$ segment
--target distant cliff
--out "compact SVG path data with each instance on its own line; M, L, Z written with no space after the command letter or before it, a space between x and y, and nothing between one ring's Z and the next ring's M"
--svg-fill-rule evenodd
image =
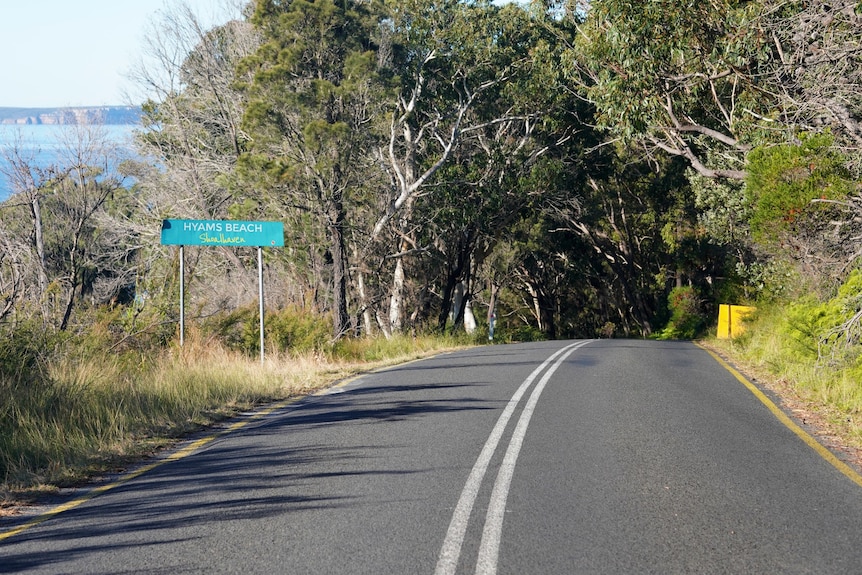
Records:
M141 115L140 107L120 106L103 106L99 107L34 108L20 108L0 107L0 124L7 125L70 124L97 124L114 125L137 124Z

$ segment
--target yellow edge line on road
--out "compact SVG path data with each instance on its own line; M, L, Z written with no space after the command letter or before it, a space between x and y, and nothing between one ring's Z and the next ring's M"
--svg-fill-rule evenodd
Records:
M253 422L261 419L303 398L298 397L275 403L262 410L256 412L247 418L232 424L220 431L196 440L155 462L143 466L121 476L112 482L96 487L84 494L62 504L58 505L14 528L4 532L0 532L0 541L15 536L60 514L75 508L95 497L122 485L167 463L179 460L189 456L204 446L219 438L244 427Z
M824 459L853 482L862 487L862 476L845 463L800 427L753 384L731 366L716 353L700 345L696 344L707 352L739 381L769 409L781 422Z

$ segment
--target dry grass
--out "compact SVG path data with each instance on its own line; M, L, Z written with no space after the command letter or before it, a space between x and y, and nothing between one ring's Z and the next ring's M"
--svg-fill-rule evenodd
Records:
M263 404L312 393L358 373L438 353L458 345L454 342L433 338L354 342L339 356L308 353L301 356L271 354L264 363L228 350L213 340L191 334L183 348L173 347L152 358L99 353L71 354L51 363L39 384L0 383L0 511L66 486L79 484L96 475L117 470L170 444L187 434Z

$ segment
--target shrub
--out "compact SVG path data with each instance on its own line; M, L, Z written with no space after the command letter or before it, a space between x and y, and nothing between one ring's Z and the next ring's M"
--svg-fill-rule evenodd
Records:
M862 270L857 269L850 274L834 296L821 303L811 297L793 303L787 310L787 331L799 350L805 352L808 357L820 359L829 358L840 363L847 361L854 361L859 355L858 347L862 338L862 319L858 316L862 308Z
M699 334L706 324L706 319L703 312L701 299L695 288L691 286L685 286L672 289L668 297L668 307L671 313L671 317L666 327L658 335L659 339L693 339Z
M328 317L309 312L294 306L290 306L265 316L265 336L270 345L274 345L279 351L288 351L296 353L304 353L314 351L325 351L330 345L332 325ZM259 340L259 325L254 328L254 334ZM255 348L260 344L255 340Z
M746 185L753 210L750 221L753 238L766 246L779 242L786 233L796 234L804 227L809 227L822 218L821 212L828 209L827 204L813 204L813 199L839 199L845 197L852 188L852 182L845 168L842 156L833 148L833 137L828 133L803 136L799 145L788 144L754 149L748 156L748 174Z
M416 349L414 337L407 335L395 335L387 339L383 337L349 338L344 338L338 341L331 350L333 357L346 361L367 362L379 361L396 357L408 356Z
M283 309L267 311L264 318L265 343L269 349L300 354L313 351L324 352L330 347L331 323L327 316L312 313L294 306L289 306ZM254 306L244 308L207 320L204 330L217 338L229 348L253 355L259 353L260 335L258 308Z
M547 340L547 335L537 327L529 324L517 322L499 322L495 332L495 341L502 343L530 342Z

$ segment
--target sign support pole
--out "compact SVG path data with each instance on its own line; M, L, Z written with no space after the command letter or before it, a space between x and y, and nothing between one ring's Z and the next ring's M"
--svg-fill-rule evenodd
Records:
M258 268L259 290L259 305L260 355L261 364L264 364L264 298L263 275L262 252L262 247L258 246Z
M183 347L184 343L184 290L184 280L185 276L184 263L184 246L180 244L179 248L180 268L179 267L180 281L180 346Z

